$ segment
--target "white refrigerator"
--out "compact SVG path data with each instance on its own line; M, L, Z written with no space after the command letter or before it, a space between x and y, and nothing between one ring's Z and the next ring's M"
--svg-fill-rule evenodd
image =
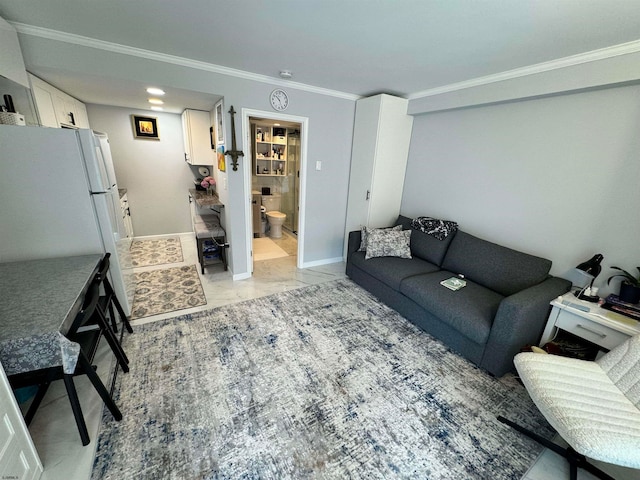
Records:
M113 287L126 313L130 314L134 289L132 266L129 252L131 239L126 236L113 164L107 135L86 129L75 130L4 125L0 125L0 262L111 252L110 273Z

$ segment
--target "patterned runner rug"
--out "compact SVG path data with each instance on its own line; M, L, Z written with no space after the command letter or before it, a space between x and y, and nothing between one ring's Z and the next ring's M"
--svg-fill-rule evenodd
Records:
M146 239L132 241L130 249L133 267L142 267L183 262L183 256L179 237L172 237L170 238Z
M540 446L495 420L499 413L550 438L553 433L513 374L497 379L480 370L382 304L350 280L341 280L138 326L132 335L125 336L125 348L131 360L131 372L117 376L115 399L125 417L118 423L107 413L103 416L92 479L311 479L375 478L396 479L520 479L539 453Z
M195 264L186 266L174 267L165 269L134 273L135 289L131 318L136 319L203 305L207 303Z

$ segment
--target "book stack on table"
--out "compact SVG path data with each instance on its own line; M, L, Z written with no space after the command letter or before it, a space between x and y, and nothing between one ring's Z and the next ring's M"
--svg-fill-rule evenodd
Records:
M640 304L633 304L621 301L617 295L611 294L605 298L605 300L601 307L629 317L635 320L640 321Z

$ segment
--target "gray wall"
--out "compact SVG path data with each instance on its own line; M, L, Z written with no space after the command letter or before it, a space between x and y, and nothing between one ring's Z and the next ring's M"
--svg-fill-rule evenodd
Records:
M634 270L640 263L640 217L637 212L640 201L640 86L627 86L518 102L421 115L415 118L401 210L407 216L429 215L458 221L461 229L486 239L553 260L552 274L562 275L597 252L604 255L603 272L594 285L603 287L612 272L608 267L615 265Z
M187 232L191 232L191 224L187 190L193 183L193 176L189 166L184 160L184 148L181 116L176 114L144 111L97 105L86 105L91 128L108 134L119 188L126 188L129 203L131 210L135 236L145 236ZM159 141L134 138L132 127L131 114L157 117Z
M286 113L309 118L308 163L313 166L317 160L323 161L321 172L311 168L307 171L306 220L303 246L305 263L321 262L342 257L343 242L355 100L298 90L292 87L287 89L291 103ZM224 96L225 115L232 104L238 113L243 108L270 111L269 94L275 87L271 84L229 76L198 68L172 64L26 35L19 35L27 69L34 65L43 70L49 69L83 73L100 77L126 79ZM245 202L249 202L250 194L244 187L244 168L252 168L241 160L239 169L235 172L228 168L226 174L228 193L221 193L227 213L227 231L230 243L230 267L235 276L249 272L246 258L248 234L244 209ZM250 147L242 133L241 115L236 115L236 134L240 149L247 151ZM227 122L225 139L231 139L231 133Z

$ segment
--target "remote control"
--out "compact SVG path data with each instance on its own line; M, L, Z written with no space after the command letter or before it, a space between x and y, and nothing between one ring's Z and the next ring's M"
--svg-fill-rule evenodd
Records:
M586 306L575 303L570 302L567 300L563 300L562 303L563 304L572 308L573 308L586 312L590 312L590 308Z

